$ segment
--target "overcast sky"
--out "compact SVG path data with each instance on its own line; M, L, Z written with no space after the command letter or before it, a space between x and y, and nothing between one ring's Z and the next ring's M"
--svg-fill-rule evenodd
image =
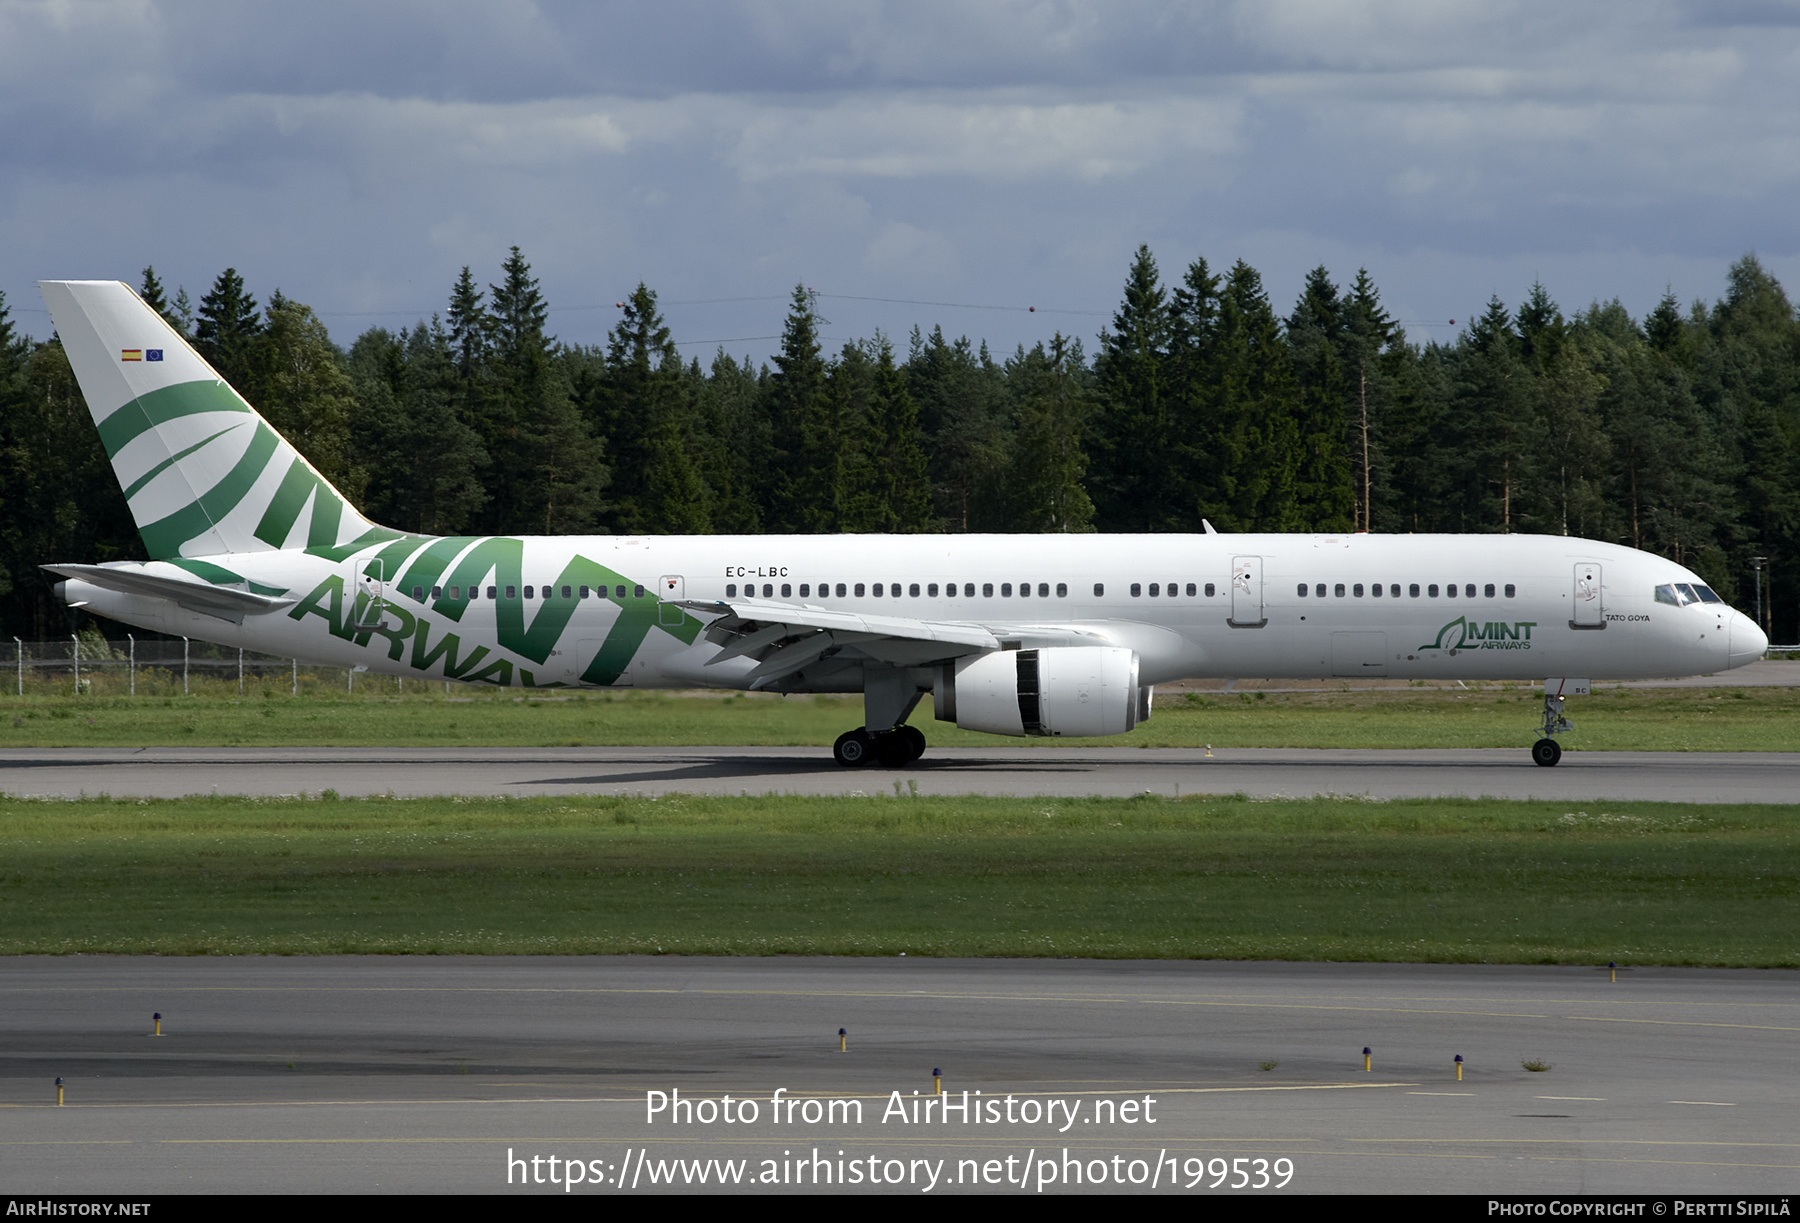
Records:
M260 302L276 287L319 310L343 344L370 325L402 326L441 308L464 264L486 285L516 243L540 276L562 340L597 344L639 280L658 292L684 354L772 352L794 284L815 288L836 341L884 330L902 346L913 324L986 338L999 356L1059 329L1092 340L1115 306L1133 250L1148 242L1171 283L1195 256L1254 264L1285 315L1308 269L1324 263L1342 284L1364 265L1414 339L1448 340L1494 293L1514 307L1539 279L1568 311L1617 295L1640 318L1669 287L1685 301L1719 296L1729 262L1752 250L1794 291L1800 288L1800 1L1461 3L1259 0L1249 3L696 2L263 4L0 0L0 288L27 333L48 335L38 278L138 278L145 263L197 300L224 266L237 267Z

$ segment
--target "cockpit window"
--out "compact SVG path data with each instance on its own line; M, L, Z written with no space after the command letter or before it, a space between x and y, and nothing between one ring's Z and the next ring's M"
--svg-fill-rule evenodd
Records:
M1678 583L1674 585L1678 593L1682 595L1684 604L1699 602L1699 597L1691 584Z
M1708 587L1696 584L1693 588L1703 602L1712 603L1721 603L1725 601Z
M1684 601L1677 593L1674 586L1665 584L1657 586L1654 593L1655 602L1680 607Z

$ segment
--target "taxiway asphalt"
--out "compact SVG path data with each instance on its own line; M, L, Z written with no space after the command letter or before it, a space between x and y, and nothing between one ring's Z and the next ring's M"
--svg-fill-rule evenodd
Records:
M1292 1161L1290 1192L1633 1193L1786 1193L1800 1173L1800 1133L1788 1080L1800 1009L1794 973L1749 971L1530 967L1099 961L445 957L243 958L16 957L0 963L0 1152L10 1193L565 1193L543 1179L550 1156L584 1166L577 1193L700 1191L694 1171L710 1160L745 1160L743 1190L810 1191L814 1151L837 1176L852 1162L905 1181L850 1189L919 1194L936 1160L937 1192L969 1191L1077 1192L1067 1169L1149 1178L1162 1160L1157 1192L1226 1193L1242 1168ZM941 1074L951 1101L992 1102L1014 1120L905 1119ZM648 1092L692 1101L755 1101L754 1120L651 1117ZM836 1120L771 1115L781 1099L860 1101L860 1124L842 1104ZM66 1106L54 1105L55 1077L66 1079Z
M0 793L67 798L83 796L178 797L199 794L274 796L334 790L343 795L449 796L620 794L852 794L912 784L928 795L1072 796L1219 793L1281 798L1333 794L1389 798L1459 796L1568 801L1800 802L1800 753L1567 752L1556 768L1535 767L1524 749L1412 750L1179 749L991 747L930 749L925 757L899 770L840 768L824 748L583 748L57 748L0 750Z

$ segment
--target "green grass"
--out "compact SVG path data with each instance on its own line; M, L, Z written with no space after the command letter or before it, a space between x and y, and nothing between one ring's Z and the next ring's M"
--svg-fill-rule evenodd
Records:
M1791 903L1800 882L1800 806L1608 804L1579 809L1541 802L1188 799L665 798L561 800L0 800L0 951L8 953L610 953L1063 956L1800 966L1800 914Z
M321 690L291 698L282 684L238 699L235 684L212 683L207 695L111 696L31 695L0 699L0 747L187 745L555 746L560 745L706 746L828 746L840 732L862 722L861 697L778 697L736 694L592 693L546 698L456 687L450 700L440 686L412 683L398 696L391 681L362 680L356 696ZM1533 689L1427 690L1201 695L1159 703L1152 720L1129 735L1093 740L1003 740L934 721L927 698L911 719L938 746L1055 745L1373 748L1519 747L1534 740L1542 700ZM1567 750L1800 750L1800 688L1612 689L1569 701L1567 712L1578 728L1563 740Z

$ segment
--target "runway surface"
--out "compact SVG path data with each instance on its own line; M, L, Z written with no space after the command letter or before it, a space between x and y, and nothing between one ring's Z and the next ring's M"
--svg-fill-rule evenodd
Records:
M1770 1193L1790 1190L1800 1172L1800 1135L1788 1080L1800 1006L1794 973L1664 969L1628 971L1523 967L1165 962L611 958L26 958L0 961L0 1146L11 1194L210 1192L550 1192L548 1156L583 1167L575 1192L679 1192L707 1161L745 1160L743 1189L809 1190L813 1151L839 1177L851 1163L902 1180L875 1192L933 1192L992 1192L1093 1191L1087 1176L1157 1178L1156 1191L1228 1193L1232 1160L1273 1189L1278 1160L1291 1160L1289 1192ZM650 1118L647 1092L757 1103L754 1120ZM899 1119L930 1094L938 1070L952 1102L995 1103L992 1122ZM842 1100L836 1121L806 1122L806 1099ZM777 1089L797 1112L772 1120ZM67 1106L54 1106L56 1076L67 1079ZM792 1155L808 1159L797 1185Z
M921 794L1053 796L1224 793L1269 797L1338 794L1387 798L1451 796L1554 799L1788 803L1800 797L1800 753L1712 753L1568 752L1554 769L1538 768L1522 749L1388 751L1280 749L1187 749L937 748L902 770L840 768L825 749L801 748L281 748L11 749L0 752L0 791L10 795L172 797L205 794L274 796L332 789L341 794L451 795L698 794L850 794L915 783Z

